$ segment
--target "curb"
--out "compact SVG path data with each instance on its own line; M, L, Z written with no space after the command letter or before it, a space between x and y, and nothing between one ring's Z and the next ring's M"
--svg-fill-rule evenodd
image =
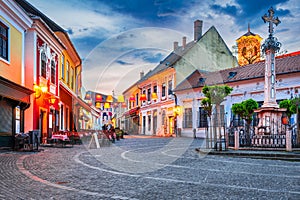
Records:
M217 151L213 150L209 151L206 150L206 151L199 148L196 148L195 151L201 154L216 155L222 156L241 157L251 158L264 159L280 160L293 161L300 162L300 155L299 153L279 152L265 152L267 151L260 152L255 151L257 152L250 151L252 150L246 152L244 151L242 152L238 150L234 151Z

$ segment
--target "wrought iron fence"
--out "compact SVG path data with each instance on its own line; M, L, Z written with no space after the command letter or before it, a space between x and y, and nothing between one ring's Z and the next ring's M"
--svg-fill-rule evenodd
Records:
M239 147L249 147L278 148L282 148L286 147L286 135L287 131L291 130L291 137L292 147L297 147L297 129L293 126L287 125L283 125L279 122L275 121L271 121L269 126L259 127L251 125L248 129L246 123L242 126L233 126L234 123L231 123L231 126L227 129L228 139L228 147L234 147L235 143L235 131L238 131L239 135Z

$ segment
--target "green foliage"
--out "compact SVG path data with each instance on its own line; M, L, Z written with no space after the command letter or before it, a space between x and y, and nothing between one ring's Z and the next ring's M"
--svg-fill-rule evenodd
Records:
M234 104L232 107L232 111L233 113L238 115L242 118L246 120L247 124L250 124L252 120L252 115L253 117L254 110L258 108L258 104L255 100L251 99L247 99L249 100L242 101L241 103Z
M214 104L219 105L223 102L225 97L229 95L233 89L232 87L225 85L218 86L220 85L209 86L205 85L202 89L203 94L210 100L211 104Z
M209 116L210 118L212 111L212 105L210 99L206 97L207 98L202 99L201 103L204 109L207 113Z
M296 99L294 100L286 99L284 100L279 103L279 107L281 108L285 108L287 109L286 112L287 116L290 118L292 114L295 114L297 110L296 111L297 106L296 108L297 103L296 105L297 100Z

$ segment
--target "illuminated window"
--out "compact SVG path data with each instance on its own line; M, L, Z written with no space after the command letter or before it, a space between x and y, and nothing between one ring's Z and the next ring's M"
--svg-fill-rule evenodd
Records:
M8 27L5 25L0 21L0 57L6 60L8 60Z
M20 129L21 125L21 113L20 108L18 105L15 109L15 120L16 124L15 124L16 126L15 131L16 133L20 133L21 129L20 131L21 127Z
M45 78L46 78L46 64L47 60L45 52L42 52L41 55L41 76Z

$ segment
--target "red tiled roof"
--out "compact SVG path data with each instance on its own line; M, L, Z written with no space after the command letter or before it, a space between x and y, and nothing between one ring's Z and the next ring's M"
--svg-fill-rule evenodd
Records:
M239 67L232 68L219 71L206 73L200 72L196 70L188 77L176 87L175 91L187 89L196 88L204 85L211 85L216 84L227 83L244 80L264 77L265 65L264 60L259 62ZM285 74L297 72L300 72L300 51L282 56L278 56L275 61L276 67L276 73L277 75L281 74ZM200 83L200 78L204 78L206 83Z

